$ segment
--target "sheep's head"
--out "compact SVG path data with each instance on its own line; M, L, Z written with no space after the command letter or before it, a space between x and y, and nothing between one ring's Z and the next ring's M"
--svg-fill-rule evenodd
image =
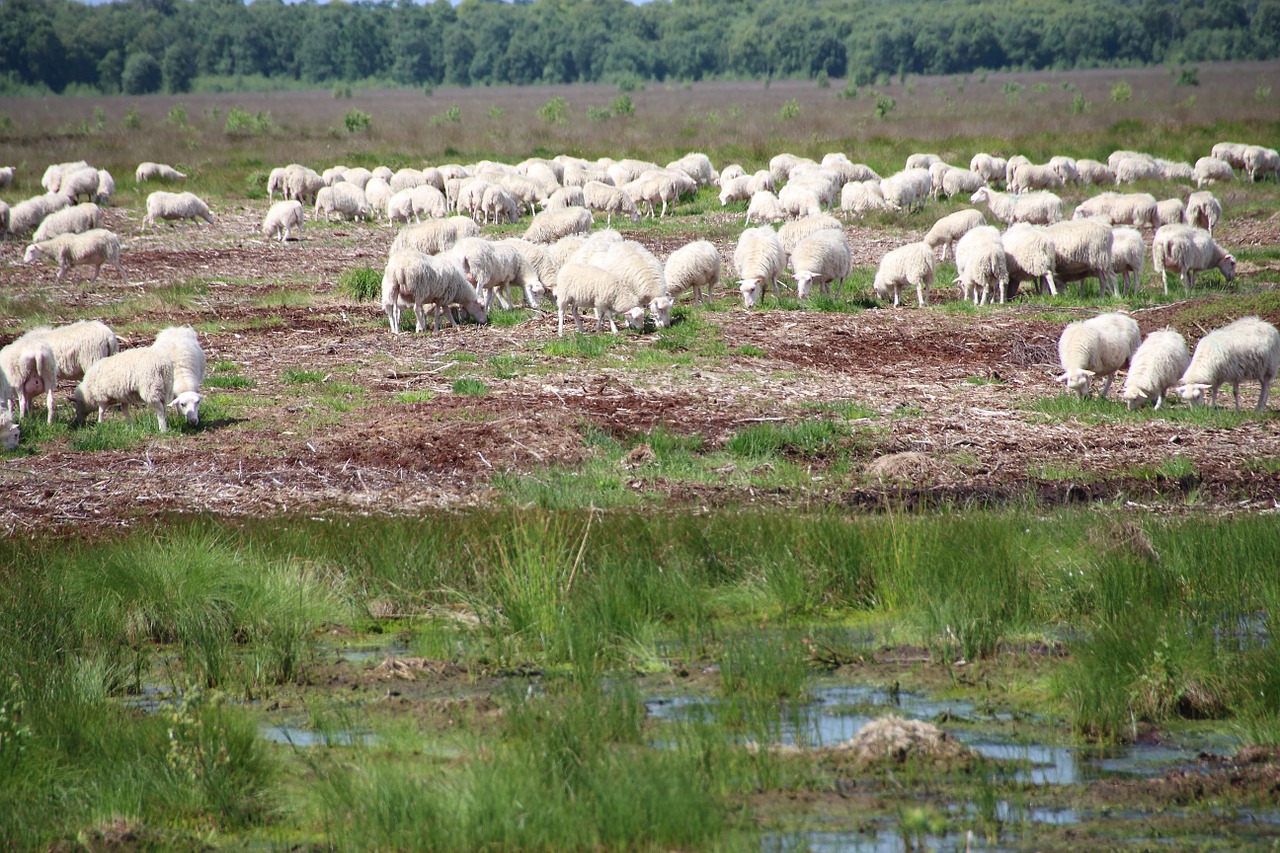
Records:
M463 306L470 316L479 324L486 324L488 320L487 312L482 303L477 299L463 303Z
M739 289L743 296L746 308L751 308L758 304L762 295L763 288L759 279L752 279L750 280L744 280L739 284Z
M0 421L0 449L7 451L11 451L17 448L20 440L20 429L18 425L7 419Z
M189 424L196 425L199 421L199 405L202 399L200 393L189 391L178 395L174 400L170 401L169 405L182 415Z
M1057 377L1058 381L1065 381L1067 391L1074 392L1082 399L1086 397L1090 390L1092 380L1096 373L1090 370L1072 369Z
M797 298L802 301L808 298L811 291L815 274L808 271L798 271L794 276L797 288Z
M1190 405L1194 406L1203 403L1206 394L1211 388L1210 384L1200 383L1188 383L1175 389L1182 399Z
M1219 263L1218 267L1227 282L1231 282L1235 278L1237 262L1233 255L1227 253Z
M988 189L984 187L980 188L971 195L970 200L970 204L977 204L986 201L988 198Z
M641 215L638 210L633 209L632 211L628 212L628 216L633 223L639 223L641 220Z
M80 425L84 423L90 407L84 398L83 391L78 385L73 391L70 400L73 406L74 410L73 424Z
M666 328L670 326L671 322L671 310L675 301L672 297L666 296L661 296L652 300L649 307L654 316L656 328Z
M1135 387L1130 387L1123 390L1122 397L1128 410L1135 411L1146 406L1150 399L1149 395L1144 391Z
M623 313L628 326L634 330L643 330L645 314L645 308L637 306Z
M37 244L30 244L27 248L24 253L23 259L25 263L30 263L43 256L45 251Z

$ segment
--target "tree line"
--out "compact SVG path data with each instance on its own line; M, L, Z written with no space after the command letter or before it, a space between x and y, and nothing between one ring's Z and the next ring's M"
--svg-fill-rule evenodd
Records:
M861 84L882 75L967 73L976 70L1068 68L1270 58L1280 55L1280 0L1066 0L1051 4L1030 0L703 0L658 0L637 6L623 0L466 0L456 7L447 1L287 3L271 0L126 0L91 7L72 0L0 0L0 91L82 91L119 92L188 91L198 76L260 76L285 83L381 81L403 85L476 85L752 78L849 78Z

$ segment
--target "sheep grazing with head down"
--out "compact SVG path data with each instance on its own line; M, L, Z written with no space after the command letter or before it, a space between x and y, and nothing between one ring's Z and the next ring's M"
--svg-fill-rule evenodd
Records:
M986 203L992 215L1007 224L1018 222L1027 222L1033 224L1051 224L1061 220L1062 199L1050 192L1037 192L1022 194L1002 193L983 186L974 192L970 199L971 204Z
M13 183L15 175L15 167L11 166L0 167L0 189L4 189L10 187Z
M261 234L268 239L278 235L280 243L287 242L295 228L300 233L302 229L304 220L302 202L295 200L285 200L274 203L269 210L261 226Z
M1057 295L1057 289L1054 277L1056 269L1056 254L1052 240L1040 228L1023 223L1017 223L1005 231L1001 237L1006 257L1006 268L1009 278L1007 298L1012 298L1016 293L1018 284L1023 281L1031 281L1036 284L1038 292L1043 292L1046 286L1051 295Z
M785 269L787 256L779 240L778 235L771 226L766 225L744 230L739 237L733 257L733 265L739 280L739 289L743 296L745 307L750 308L759 303L767 285L772 284L775 299L778 298L778 280Z
M1159 226L1171 224L1182 224L1185 220L1185 204L1181 198L1169 198L1157 202L1156 221Z
M926 234L923 240L932 249L940 249L939 260L945 260L949 248L968 232L974 228L987 224L980 210L966 209L944 216L935 223Z
M758 223L774 223L784 221L787 217L786 211L782 207L777 197L772 191L762 190L753 194L749 203L744 226L749 226L753 220Z
M20 442L20 427L13 422L11 413L5 408L0 408L0 450L9 451L15 450ZM4 387L2 378L0 378L0 394L8 395L8 389Z
M1101 393L1102 398L1107 396L1116 372L1128 365L1133 354L1141 344L1141 335L1136 321L1131 317L1118 313L1105 313L1086 320L1071 323L1062 331L1058 346L1060 360L1064 373L1057 377L1058 381L1065 381L1067 390L1073 391L1082 399L1088 396L1093 379L1106 377Z
M168 402L189 424L196 425L199 421L199 407L202 400L199 390L205 376L206 358L195 330L188 326L167 328L158 333L151 348L169 358L173 364L173 398Z
M969 164L969 170L979 176L986 183L991 185L997 182L1004 183L1007 160L993 156L984 152L980 152L974 155Z
M1211 332L1201 339L1176 389L1184 401L1194 405L1202 403L1208 392L1210 407L1216 406L1216 398L1221 384L1232 383L1235 410L1240 411L1239 386L1242 381L1260 381L1261 393L1255 410L1262 411L1266 408L1270 385L1280 369L1280 330L1257 317L1246 317Z
M886 201L882 193L880 181L850 182L842 188L840 207L842 211L855 214L860 214L872 211L886 211L891 209L891 205Z
M1202 157L1197 160L1193 170L1193 178L1197 187L1201 187L1218 182L1234 181L1235 174L1231 163L1215 156L1213 157Z
M896 308L901 304L901 292L904 287L915 287L919 307L928 305L929 288L935 283L935 258L933 249L923 242L908 243L891 251L883 257L878 267L873 286L876 296L883 301L891 301Z
M1251 182L1269 177L1280 180L1280 154L1277 150L1251 144L1245 151L1244 156L1246 174Z
M203 220L211 225L215 219L207 204L192 192L185 192L176 194L160 191L150 193L146 201L147 212L143 220L143 226L154 226L157 220Z
M434 321L433 333L439 331L441 314L445 316L451 325L457 326L448 307L456 304L462 306L479 324L487 322L487 314L467 276L470 272L469 263L464 256L457 264L450 258L432 256L410 249L392 251L384 271L381 303L394 334L399 334L402 309L411 305L417 322L415 331L422 332L426 327L425 305L433 305Z
M98 410L98 423L103 422L107 408L116 404L120 405L124 416L128 418L130 405L147 405L156 412L160 431L168 431L166 409L173 396L173 363L168 356L149 347L138 347L104 358L90 366L72 394L72 401L75 411L74 424L83 424L88 413L94 409Z
M956 281L965 300L972 299L976 306L990 303L994 291L1002 305L1006 299L1009 277L1004 247L1000 232L995 227L983 225L971 229L960 238L956 245L955 254L958 275Z
M1186 202L1185 217L1186 224L1206 230L1212 235L1213 227L1220 221L1222 213L1221 203L1208 191L1199 191L1191 193Z
M608 244L602 251L592 255L589 263L609 271L623 280L643 298L642 306L653 313L656 328L667 328L671 321L670 313L675 300L668 294L663 265L654 254L638 242L624 240Z
M578 206L546 210L535 215L524 235L524 239L534 243L551 244L568 235L589 233L594 223L594 219L589 208Z
M34 231L48 216L69 206L71 201L68 197L55 193L50 193L21 201L13 205L9 210L7 229L9 234L20 235Z
M43 340L51 346L58 368L58 376L67 379L80 379L93 363L119 352L118 341L113 331L101 321L81 321L57 328L40 327L27 332L24 337Z
M29 245L24 254L24 262L30 263L41 257L57 259L59 263L57 279L62 280L68 267L79 265L92 265L95 271L89 282L95 282L104 263L112 263L124 283L128 282L120 262L120 242L117 235L106 229L93 229L79 234L63 234L49 240Z
M1055 279L1060 282L1080 281L1082 296L1084 291L1084 279L1090 277L1098 279L1100 296L1105 296L1109 289L1114 292L1116 288L1112 253L1114 238L1111 228L1099 222L1088 220L1072 220L1053 224L1045 228L1044 232L1053 244L1055 251Z
M91 202L80 204L54 212L44 219L31 238L33 242L42 242L62 234L79 233L101 227L101 214L99 206Z
M797 247L800 242L815 233L826 230L843 231L843 224L837 219L827 214L818 214L789 222L781 226L777 233L778 239L783 249L788 255Z
M1187 343L1181 334L1170 328L1150 333L1133 355L1123 388L1121 396L1129 410L1137 410L1147 405L1154 399L1154 408L1159 410L1168 389L1175 386L1188 367L1189 359Z
M692 290L695 300L702 302L704 287L707 301L711 300L713 287L720 285L721 273L721 261L719 253L714 244L705 240L700 240L688 244L676 250L668 257L664 270L668 296L674 297L688 290Z
M1112 229L1113 238L1112 257L1113 271L1118 280L1118 292L1122 295L1127 291L1136 297L1144 262L1146 251L1141 233L1135 228L1121 227Z
M606 214L607 220L606 227L611 227L612 216L616 214L625 216L633 222L640 222L641 215L634 201L628 193L621 189L598 181L589 181L583 187L583 193L587 208Z
M478 237L482 232L480 226L467 216L454 216L449 218L429 221L403 228L392 242L389 252L393 254L401 249L412 249L427 254L437 254L450 248L460 239L467 237Z
M58 373L55 355L48 343L37 336L26 335L0 349L0 368L11 394L18 396L20 418L26 418L33 397L43 392L47 395L47 422L52 425L54 406L54 391L56 387Z
M816 282L824 296L830 296L832 282L837 283L837 294L842 290L843 284L851 270L851 252L848 240L843 230L825 229L815 232L799 242L790 254L790 260L799 300L806 300Z
M1079 182L1088 185L1115 185L1115 174L1107 165L1093 159L1081 159L1076 161L1076 166Z
M1158 203L1153 195L1142 193L1121 194L1112 192L1105 192L1087 199L1076 207L1072 219L1098 218L1112 225L1120 224L1153 228L1157 227Z
M135 172L135 180L139 183L150 180L172 181L185 179L187 175L178 171L169 165L147 161L139 164Z
M622 314L630 328L638 331L643 329L645 313L645 298L624 278L606 269L589 264L570 263L560 269L557 288L558 335L563 338L565 313L567 309L571 311L577 331L582 332L583 328L579 310L590 306L596 314L596 333L600 332L606 317L614 334L618 331L613 314Z
M1168 294L1167 272L1178 273L1187 293L1193 289L1197 272L1218 268L1228 283L1235 278L1236 259L1220 247L1206 230L1187 225L1174 224L1161 227L1155 234L1152 250L1153 262L1153 273L1163 286L1164 293Z

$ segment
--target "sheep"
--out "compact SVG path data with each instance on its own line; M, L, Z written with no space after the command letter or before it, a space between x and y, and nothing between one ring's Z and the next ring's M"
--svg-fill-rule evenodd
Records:
M644 246L634 241L621 241L609 244L600 252L591 257L590 264L607 270L626 281L642 298L642 305L653 313L656 328L667 328L670 324L670 311L675 301L668 295L664 268L661 262Z
M848 277L851 267L851 252L847 237L843 230L824 229L815 232L798 243L790 254L790 260L799 300L805 301L816 281L824 295L830 296L832 281L837 282L837 294L842 290L844 281Z
M970 199L971 204L986 203L993 216L1009 225L1015 222L1026 222L1034 224L1052 224L1061 220L1061 199L1053 193L1039 192L1018 195L1000 192L984 187L974 192Z
M744 230L739 237L733 257L733 267L739 279L739 289L743 296L745 307L750 308L759 303L766 284L772 282L774 297L778 299L778 280L786 267L786 254L773 228L767 225Z
M848 183L842 189L840 207L842 211L859 214L871 211L884 211L892 208L884 198L879 181L858 182Z
M1177 224L1183 223L1185 218L1185 203L1179 198L1170 198L1162 200L1157 203L1156 218L1158 225Z
M135 181L139 183L150 180L157 180L172 181L186 179L187 175L178 171L169 165L147 161L139 164L135 172Z
M776 195L767 189L753 194L748 207L744 225L749 226L754 219L757 223L769 223L780 222L786 219L786 212L782 207Z
M100 227L101 221L100 208L95 204L91 202L80 204L54 212L44 219L31 238L33 242L43 242L62 234L79 233Z
M1112 152L1108 157L1107 166L1114 172L1122 161L1127 159L1144 160L1154 165L1154 158L1149 154L1142 152L1121 149Z
M1115 185L1115 174L1107 165L1093 159L1081 159L1076 161L1076 168L1080 183L1088 185Z
M490 309L495 295L503 309L511 309L511 304L502 293L513 284L522 290L530 307L537 305L537 298L544 290L535 270L526 260L518 248L504 241L494 242L479 237L469 237L460 240L442 256L456 264L464 266L467 272L467 280L482 294L485 310ZM467 264L460 264L464 258Z
M414 249L420 252L433 255L445 251L462 238L480 236L481 227L468 217L462 216L456 216L406 227L400 231L390 247L390 254L405 249Z
M927 153L915 153L907 157L905 163L904 170L910 170L920 168L928 169L933 164L941 161L942 159L939 155Z
M173 365L172 397L168 403L192 426L199 424L199 407L202 400L199 389L205 377L206 357L195 330L188 326L167 328L158 333L150 348L169 358Z
M81 160L73 162L54 164L47 167L40 182L49 194L58 192L63 175L84 168L90 165L85 161Z
M546 256L539 245L520 238L509 238L495 242L493 249L498 266L497 283L489 292L497 294L500 302L505 309L510 307L503 296L502 287L516 286L520 289L529 307L537 307L541 295L546 291L548 283L542 280L542 269L550 269L552 284L556 270L551 269L545 260Z
M1058 345L1059 357L1064 373L1057 377L1057 381L1065 381L1067 392L1073 391L1082 399L1089 395L1093 379L1103 377L1107 379L1099 396L1106 398L1116 372L1126 366L1141 343L1141 336L1137 322L1133 318L1121 313L1104 313L1089 319L1068 324L1061 334Z
M1120 160L1114 168L1117 184L1132 183L1142 180L1164 180L1164 175L1162 169L1153 159L1134 157L1128 157Z
M1005 178L1005 169L1008 162L984 152L979 152L970 159L969 170L983 179L986 183L991 184L998 180L1003 182Z
M1020 155L1014 155L1007 159L1004 174L1004 181L1007 188L1012 184L1014 173L1019 166L1032 163L1028 157Z
M215 219L207 204L192 192L176 194L158 191L150 194L146 202L147 212L143 221L144 226L154 226L157 219L167 220L200 219L212 224Z
M1221 142L1214 145L1211 150L1211 157L1226 162L1232 168L1245 168L1245 152L1250 145L1241 143Z
M714 169L710 160L705 154L698 152L690 152L667 166L670 168L675 168L683 171L701 186L708 186L714 184L719 176Z
M706 288L706 300L711 301L713 288L721 283L721 260L718 250L710 241L700 240L688 244L671 253L664 267L664 274L668 295L674 297L687 290L692 290L696 301L703 301L702 290Z
M941 195L950 198L957 195L968 195L985 186L986 182L979 176L967 170L952 168L943 173L941 179Z
M750 188L753 179L749 176L743 175L721 183L721 191L718 197L722 207L731 202L747 200L752 196Z
M589 181L583 187L583 191L586 207L592 210L605 213L607 217L606 227L610 227L613 214L625 215L633 222L639 222L641 217L635 203L627 193L620 189L597 181Z
M86 370L84 377L73 391L72 400L75 411L74 425L82 425L89 411L96 408L98 412L98 423L103 422L107 408L115 403L120 405L124 416L128 418L130 405L148 405L156 411L160 431L167 431L166 407L173 398L173 363L168 356L149 347L137 347L97 361Z
M371 173L371 178L376 178L383 181L389 185L394 174L390 167L383 165L379 165L374 168Z
M788 180L792 168L801 162L801 158L789 153L781 153L770 159L769 166L769 170L776 184L782 183Z
M2 200L0 200L0 239L8 232L10 219L10 206Z
M768 170L759 170L749 177L748 186L748 192L751 194L762 191L776 192L776 185L772 175Z
M820 166L831 170L838 175L841 185L856 181L879 180L880 176L873 171L870 167L862 163L853 163L842 153L831 153L824 156Z
M1156 410L1160 409L1167 390L1177 384L1189 365L1189 357L1187 343L1181 334L1169 327L1150 334L1133 354L1123 388L1121 397L1130 411L1137 410L1145 406L1154 398Z
M922 208L932 186L932 181L927 168L916 168L897 173L881 180L880 185L882 194L887 203L894 209L912 211Z
M526 177L518 175L504 175L496 183L506 191L515 200L518 220L521 208L527 208L531 216L536 212L537 206L551 194L557 186L553 178L548 186L544 186L537 182Z
M1191 293L1197 272L1218 267L1228 283L1234 279L1237 260L1218 246L1207 230L1187 225L1174 224L1163 226L1157 231L1153 240L1153 272L1163 286L1166 296L1168 292L1166 272L1179 273L1186 292Z
M43 242L30 244L24 253L24 261L30 263L41 257L57 258L59 262L57 280L62 280L68 267L79 265L92 265L95 271L89 282L95 282L104 263L110 263L119 274L122 282L127 284L128 280L120 263L120 242L118 236L106 229L95 229L77 234L64 234Z
M723 187L730 181L736 178L746 176L745 170L740 164L734 163L722 169L716 182L719 186Z
M116 189L116 185L113 177L107 170L103 169L98 171L98 186L93 198L94 202L101 206L106 205L114 195Z
M660 170L656 163L631 158L627 158L617 162L607 169L615 184L619 186L635 181L647 172Z
M833 207L838 201L840 190L844 182L836 170L815 165L801 165L792 170L788 186L811 190L817 197L822 207ZM756 186L752 189L770 188L766 186Z
M304 219L302 202L297 200L283 200L272 204L261 226L261 234L268 239L278 234L280 242L286 242L290 237L293 229L302 230Z
M20 427L12 421L11 413L6 409L0 409L0 450L9 451L15 450L18 446L20 441ZM8 389L2 386L4 381L0 378L0 392L8 397Z
M420 222L424 219L442 219L448 215L447 201L443 193L428 182L413 188L410 192L412 208L415 220Z
M1212 235L1213 226L1221 220L1222 208L1220 202L1208 191L1192 192L1186 201L1185 218L1186 223L1195 227L1205 229Z
M1250 182L1257 181L1260 176L1263 180L1269 175L1276 179L1280 180L1280 153L1273 149L1252 145L1247 148L1244 153L1244 166Z
M393 193L388 182L376 175L371 177L364 188L364 194L371 212L375 212L380 216L385 214L387 210L387 205Z
M289 167L278 167L272 168L267 178L266 187L268 191L269 201L274 203L274 196L277 192L284 193L285 189L285 179L288 169L293 167L293 163ZM324 174L324 179L325 185L330 185L332 181L330 178L331 170L327 170Z
M819 231L826 230L835 230L843 232L843 225L838 219L826 214L818 214L789 222L785 224L778 230L777 235L780 244L785 252L789 255L803 239Z
M590 210L584 207L574 207L544 211L535 215L524 235L524 239L530 242L549 244L571 234L585 234L590 232L594 221Z
M324 177L311 169L297 164L292 164L285 169L282 188L285 198L300 201L306 203L312 203L316 200L321 189L330 185L325 182Z
M425 183L426 179L422 171L409 167L405 167L394 173L388 182L394 194L406 190L410 190Z
M1216 157L1201 157L1196 162L1194 169L1194 181L1198 188L1218 182L1233 181L1235 176L1231 163Z
M493 184L486 189L483 195L481 203L481 211L485 224L512 224L518 221L521 213L519 201L502 185Z
M1080 183L1080 177L1076 160L1072 158L1064 156L1055 156L1050 158L1047 165L1055 171L1064 185L1070 183Z
M1022 281L1034 281L1041 292L1046 284L1050 293L1056 295L1057 289L1054 277L1056 266L1056 254L1052 240L1039 228L1023 223L1017 223L1009 228L1001 237L1006 257L1006 268L1009 278L1009 298L1016 294L1016 285Z
M326 221L331 221L334 213L343 219L367 219L370 214L370 205L363 192L357 185L342 181L330 186L323 187L317 192L314 211L317 218L323 215Z
M573 207L585 207L585 198L581 187L574 186L570 187L562 187L558 189L540 203L544 210L555 210Z
M99 171L91 166L87 166L69 173L63 173L57 192L75 201L82 196L91 201L96 197L99 184Z
M1112 246L1112 268L1118 280L1118 292L1123 295L1127 290L1136 296L1145 258L1146 251L1142 236L1138 230L1128 227L1112 228L1113 241Z
M1166 181L1184 180L1189 181L1194 180L1194 170L1191 164L1183 161L1170 161L1156 157L1155 161L1161 172L1162 178Z
M33 397L43 391L47 394L47 423L53 424L54 398L58 372L55 354L49 344L37 336L22 336L0 350L0 369L10 390L8 395L17 395L19 402L19 418L26 418ZM11 406L7 394L5 402Z
M986 304L990 302L993 288L998 294L999 301L1003 304L1006 300L1009 277L1004 248L1000 232L992 226L981 225L971 229L960 238L955 247L956 264L958 275L955 281L960 287L962 298L966 300L972 298L975 304Z
M1018 193L1033 190L1056 189L1064 186L1064 182L1057 170L1050 165L1044 164L1025 163L1018 166L1013 173L1012 178L1008 183L1008 191Z
M789 183L778 194L779 203L788 216L797 219L805 218L821 214L822 206L817 193L807 187Z
M40 327L27 332L24 338L37 338L49 344L53 352L60 377L68 379L80 379L91 365L100 360L119 352L118 341L113 331L101 321L81 321L57 328Z
M929 289L935 282L935 261L933 249L923 242L915 242L899 247L886 254L880 262L873 284L874 291L879 299L892 302L896 308L901 304L901 291L904 286L915 286L917 294L918 304L921 308L928 304Z
M1211 332L1199 341L1190 362L1182 376L1176 389L1182 399L1192 405L1202 404L1206 392L1210 393L1209 407L1215 407L1219 386L1229 381L1232 385L1235 408L1239 412L1239 386L1242 381L1258 380L1262 386L1256 411L1262 412L1266 407L1270 385L1280 368L1280 332L1271 324L1251 315Z
M596 333L600 332L606 315L615 334L618 330L612 315L616 313L622 314L630 328L642 330L645 316L644 297L626 279L606 269L587 264L569 263L560 270L557 291L558 335L563 338L566 309L571 309L576 329L581 333L584 329L578 310L589 306L594 308L596 315Z
M414 211L412 198L413 188L406 188L393 193L387 203L387 209L388 227L393 227L398 222L407 224L412 220L416 221Z
M20 235L34 231L47 216L70 205L70 198L56 193L49 193L21 201L11 207L9 211L8 232L14 235Z
M1073 211L1073 219L1098 218L1105 220L1109 224L1124 224L1139 227L1157 227L1158 204L1154 196L1146 193L1119 194L1112 192L1106 192L1085 200Z
M469 263L464 256L458 264L445 257L434 257L412 249L392 250L384 271L381 304L388 317L392 332L399 335L402 308L411 305L417 321L415 331L424 332L426 325L424 304L434 305L434 333L439 331L441 314L453 325L457 326L448 307L459 303L479 324L487 322L487 314L467 276L470 274Z
M1114 238L1110 227L1091 220L1073 220L1048 226L1045 230L1046 236L1052 241L1055 251L1055 278L1060 282L1080 280L1082 296L1084 291L1083 279L1087 277L1098 278L1100 295L1105 297L1109 287L1113 292L1116 288L1112 254Z
M950 214L938 220L925 235L922 241L936 251L941 247L938 260L946 259L948 249L966 233L976 227L987 224L980 211L968 209Z
M9 188L13 183L16 169L12 165L5 167L0 167L0 189Z
M343 171L341 182L349 183L357 187L363 191L369 180L373 177L373 173L365 167L357 167ZM334 185L340 182L335 181Z
M522 255L525 261L536 275L542 288L535 290L534 296L539 296L549 290L554 290L561 263L556 255L551 251L552 247L534 243L520 238L508 238L500 242L514 248Z

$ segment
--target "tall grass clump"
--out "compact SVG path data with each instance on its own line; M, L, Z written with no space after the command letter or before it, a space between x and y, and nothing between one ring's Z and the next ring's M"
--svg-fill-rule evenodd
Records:
M346 270L340 275L338 281L339 290L357 302L364 302L379 299L381 294L382 273L376 269L363 267Z

